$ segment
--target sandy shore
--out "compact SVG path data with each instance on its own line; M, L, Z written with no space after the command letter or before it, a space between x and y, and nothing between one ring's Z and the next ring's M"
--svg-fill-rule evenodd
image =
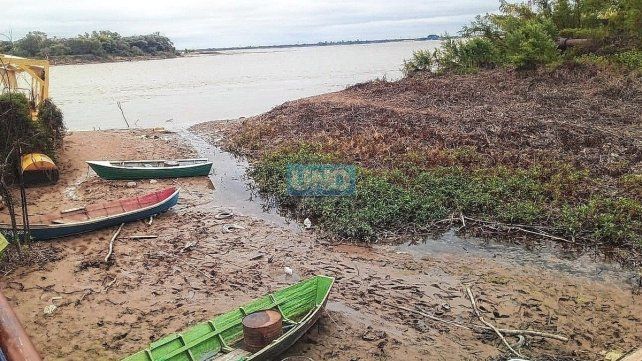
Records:
M171 211L155 219L152 225L141 222L127 224L115 245L112 264L103 263L113 229L106 229L78 237L31 244L31 253L49 255L40 263L4 268L0 286L46 360L88 360L119 359L142 348L158 338L214 316L248 300L314 274L334 275L337 279L326 312L318 325L289 351L286 356L303 355L313 359L360 360L380 359L409 360L494 360L507 353L493 336L438 323L393 306L412 308L465 324L478 323L463 290L470 286L485 317L499 327L537 329L570 337L569 343L529 336L520 351L536 360L602 360L607 351L627 351L642 344L642 301L638 290L624 280L574 276L569 273L461 253L446 255L419 255L400 252L391 246L369 247L347 244L328 244L312 233L278 227L255 217L238 214L232 219L217 220L212 216L220 209L208 178L139 182L136 188L128 188L125 182L106 182L89 173L84 161L90 159L188 157L195 153L177 134L144 130L129 131L76 132L68 136L61 160L62 178L55 187L29 189L30 211L36 213L143 193L159 187L174 185L182 188L180 203ZM152 240L132 240L125 237L140 234L159 236ZM234 223L243 227L230 234L223 232L225 224ZM59 307L50 315L44 315L44 308L53 303ZM284 266L294 268L294 277L284 275Z

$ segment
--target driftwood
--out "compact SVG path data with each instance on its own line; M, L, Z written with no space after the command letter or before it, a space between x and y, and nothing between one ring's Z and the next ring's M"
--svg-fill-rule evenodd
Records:
M123 238L130 239L135 239L133 240L142 239L154 239L159 237L156 235L133 235L131 236L125 237Z
M561 237L555 236L541 230L543 228L539 226L522 225L506 223L490 221L486 221L469 217L467 216L462 216L462 224L464 219L467 219L474 222L483 224L488 225L492 225L503 228L507 230L515 230L531 234L564 242L572 244L576 242ZM529 227L537 230L529 230L524 227Z
M480 321L488 327L492 329L502 341L507 348L514 354L519 357L522 357L520 353L513 348L508 342L499 330L493 325L489 322L484 319L481 313L477 307L474 297L470 288L466 286L466 291L470 300L474 312Z
M104 261L107 263L113 252L113 248L114 242L120 233L124 225L124 223L122 223L112 237L109 244L109 250L107 256L106 256Z

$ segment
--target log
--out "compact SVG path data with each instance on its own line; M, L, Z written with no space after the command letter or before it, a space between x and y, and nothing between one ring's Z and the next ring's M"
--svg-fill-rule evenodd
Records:
M591 43L591 39L573 38L565 38L561 37L557 39L556 43L559 49L564 50L571 47L587 45Z
M9 304L6 298L0 293L0 346L7 359L13 361L41 361L41 358L25 331L21 323Z

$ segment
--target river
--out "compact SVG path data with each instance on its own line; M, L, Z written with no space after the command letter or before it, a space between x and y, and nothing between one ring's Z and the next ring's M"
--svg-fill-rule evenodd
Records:
M394 80L402 76L401 69L404 59L408 59L415 50L433 49L439 45L439 41L405 41L393 43L233 51L226 51L216 55L206 55L159 60L77 65L52 66L50 96L63 111L69 130L83 130L125 128L126 124L116 103L120 102L125 116L132 127L161 127L178 130L207 120L229 119L260 114L286 101L343 89L349 85L379 78Z

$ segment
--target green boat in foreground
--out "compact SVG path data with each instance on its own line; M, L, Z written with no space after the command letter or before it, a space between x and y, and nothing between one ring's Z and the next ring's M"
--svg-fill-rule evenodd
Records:
M207 176L211 170L213 163L202 157L198 159L158 160L111 161L88 161L86 162L101 178L109 180L125 180L148 179L173 178L203 176Z
M183 332L165 337L153 343L146 349L127 357L123 361L158 361L162 360L181 361L203 361L207 360L228 361L271 360L292 346L320 317L335 278L318 275L271 294L266 295L245 305L190 328ZM246 315L265 310L279 311L283 321L283 334L258 351L253 353L245 349L243 320Z

